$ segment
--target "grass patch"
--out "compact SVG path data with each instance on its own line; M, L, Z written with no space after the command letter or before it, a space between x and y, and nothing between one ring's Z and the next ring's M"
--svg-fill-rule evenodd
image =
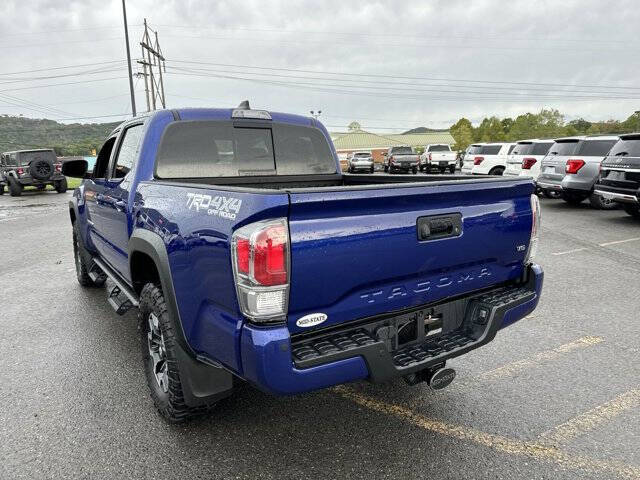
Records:
M81 184L82 180L83 179L73 178L67 177L67 181L68 189L72 190L76 188ZM28 186L23 189L26 191L32 191L37 190L36 187ZM52 185L48 185L45 190L48 191L55 191L55 189Z

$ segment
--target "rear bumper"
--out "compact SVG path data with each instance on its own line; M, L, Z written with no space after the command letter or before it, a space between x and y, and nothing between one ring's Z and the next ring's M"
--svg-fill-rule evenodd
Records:
M498 330L514 323L532 312L538 304L543 284L543 271L539 265L531 265L526 283L507 287L500 287L449 302L422 307L420 313L427 308L437 314L441 313L453 319L448 323L444 323L442 334L406 343L396 348L388 335L397 323L398 318L406 319L419 314L416 310L401 312L353 323L337 329L291 338L286 327L261 327L245 324L241 336L241 351L244 377L263 390L279 395L295 394L367 378L373 381L382 381L416 372L437 365L475 349L493 340Z
M605 198L621 203L640 204L640 196L631 190L605 186L603 185L597 184L593 192Z
M42 180L34 179L29 175L22 175L17 181L24 186L37 185L45 185L52 184L57 181L61 181L65 177L61 174L53 174L50 178L46 180Z
M538 177L536 183L537 187L544 190L561 191L563 190L562 183L562 179L552 179L542 175Z

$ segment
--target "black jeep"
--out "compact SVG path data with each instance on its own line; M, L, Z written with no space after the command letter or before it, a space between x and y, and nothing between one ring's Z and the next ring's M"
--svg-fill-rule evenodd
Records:
M35 149L33 150L22 150L2 153L0 157L0 195L4 193L5 186L7 186L11 196L20 196L25 186L33 186L40 190L45 190L47 185L52 185L59 194L67 191L67 182L61 171L61 164L57 160L55 152L51 149Z

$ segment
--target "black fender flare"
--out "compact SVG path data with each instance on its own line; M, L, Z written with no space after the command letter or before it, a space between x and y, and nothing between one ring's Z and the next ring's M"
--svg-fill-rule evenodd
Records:
M134 230L128 244L129 262L135 252L143 253L150 257L155 264L160 280L162 290L178 342L176 351L185 402L192 407L212 403L229 395L233 387L233 375L222 367L211 365L199 360L197 355L187 342L179 312L165 243L160 236L148 230L139 228Z

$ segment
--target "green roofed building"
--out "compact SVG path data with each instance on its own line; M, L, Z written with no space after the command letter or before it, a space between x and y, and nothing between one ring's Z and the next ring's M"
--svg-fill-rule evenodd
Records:
M347 155L360 150L371 151L376 162L382 162L383 158L382 153L392 146L407 145L413 147L423 147L429 144L441 143L453 145L456 142L448 131L433 131L422 133L396 134L376 134L360 129L356 129L348 132L333 132L331 135L335 148L342 163L346 162Z

